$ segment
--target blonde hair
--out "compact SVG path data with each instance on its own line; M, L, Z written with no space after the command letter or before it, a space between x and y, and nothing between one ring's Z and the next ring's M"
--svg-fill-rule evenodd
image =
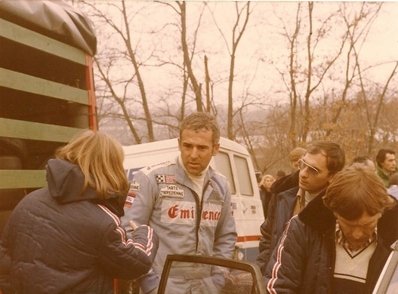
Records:
M260 186L264 185L266 180L268 179L272 179L270 180L275 181L275 179L272 175L268 174L267 174L263 176L259 184L259 186Z
M306 149L301 147L295 147L289 154L289 160L292 162L298 161L300 159L305 155L306 151Z
M84 176L84 185L83 190L89 186L94 189L99 194L99 198L105 198L107 194L116 194L125 195L128 191L129 184L123 166L123 161L124 157L123 150L119 142L108 135L99 131L95 132L90 130L87 130L75 136L67 145L66 145L57 150L55 154L56 158L68 161L79 166Z

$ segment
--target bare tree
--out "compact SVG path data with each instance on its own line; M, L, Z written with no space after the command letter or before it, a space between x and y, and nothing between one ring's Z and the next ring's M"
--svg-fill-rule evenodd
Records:
M300 146L313 139L323 139L338 140L359 153L357 146L350 147L354 139L358 139L371 150L379 143L380 135L388 125L390 135L393 131L394 120L386 121L387 105L396 105L391 102L397 67L395 62L383 86L368 81L367 70L374 66L362 58L361 49L367 41L367 37L382 5L381 3L342 3L328 4L313 2L290 3L288 10L281 4L239 2L227 3L168 1L143 2L120 0L108 1L74 0L75 5L85 3L86 9L95 22L102 47L96 57L96 89L100 111L104 115L124 121L123 126L136 143L177 135L177 124L190 110L207 111L219 115L223 134L246 145L253 157L257 154L263 155L261 160L255 160L256 166L264 171L284 164L287 154L293 147ZM257 27L261 37L270 34L276 39L285 41L285 45L272 52L259 48L251 53L250 58L256 62L249 67L239 59L250 55L239 52L256 33ZM258 87L260 81L274 80L269 70L273 65L281 77L282 87L276 82L271 91ZM285 8L276 23L262 9L263 21L254 17L263 7ZM221 94L225 98L218 106L213 99ZM282 98L281 102L268 99L276 94ZM224 4L232 11L226 19ZM261 116L253 118L253 111L263 111ZM206 43L210 40L215 40L210 46ZM361 117L366 124L359 125ZM258 85L251 88L251 82ZM365 132L371 133L370 139Z
M143 136L147 137L148 141L154 141L153 122L145 87L144 81L141 73L140 64L133 47L133 41L128 18L129 13L126 4L126 0L120 0L119 5L114 2L107 4L118 12L122 21L120 25L115 23L114 19L99 9L94 2L82 0L78 3L83 4L89 8L93 16L103 21L120 39L124 46L118 53L118 58L122 58L131 65L131 73L130 77L124 78L120 78L117 84L110 74L110 70L115 60L106 56L102 57L99 53L95 59L96 64L102 80L109 89L110 95L117 103L120 107L124 118L133 136L136 143L141 143ZM140 95L140 102L144 115L140 120L146 125L147 133L144 135L140 135L133 121L138 118L132 115L128 108L127 88L132 85L134 80ZM118 94L119 89L115 89L122 84L124 89L122 95Z
M188 77L191 83L192 89L195 94L196 107L197 111L203 111L202 95L201 90L201 86L198 82L194 73L192 63L192 58L188 49L187 38L187 32L186 17L187 19L186 10L186 1L176 2L180 10L179 12L181 21L181 42L183 54L184 62L185 66L187 70Z
M330 20L334 17L333 13L324 19L321 23L320 27L313 33L313 18L314 2L308 2L308 31L306 44L307 54L307 66L305 70L306 87L304 97L304 121L302 133L302 142L307 142L307 139L310 128L311 116L310 99L315 90L320 86L323 80L336 61L341 56L346 40L345 34L338 42L340 43L337 52L328 57L326 61L318 67L315 75L313 63L316 55L316 48L322 40L326 30L331 29L329 25Z
M361 46L366 40L366 36L371 28L371 24L377 16L382 6L382 3L376 5L374 12L366 10L366 4L363 2L358 14L357 14L350 20L346 13L345 5L344 2L341 6L340 12L346 26L346 34L344 37L348 42L348 49L346 54L344 76L344 85L340 97L340 101L337 105L337 109L334 113L330 123L331 126L335 125L339 119L343 110L347 105L348 94L351 87L357 71L360 78L361 72L359 58L359 52L355 49ZM332 128L326 129L326 138L331 135ZM364 25L360 26L363 21Z
M366 114L369 131L368 144L368 154L372 154L375 139L375 135L378 127L381 114L381 110L385 103L386 93L390 83L395 75L397 71L398 67L398 62L396 62L383 88L381 93L379 95L377 103L375 112L372 121L372 116L370 110L369 112L368 100L363 81L361 73L358 66L358 72L360 79L361 88L361 92L364 102L366 109Z
M233 105L234 101L233 88L235 77L235 69L236 55L239 44L246 29L250 16L251 12L250 7L250 2L246 2L241 8L239 2L235 2L235 7L236 19L232 29L232 37L231 44L228 42L223 31L222 31L215 18L212 12L213 19L220 33L226 44L230 57L230 61L228 83L228 103L227 126L227 137L230 139L235 139L234 128L233 130L234 109Z

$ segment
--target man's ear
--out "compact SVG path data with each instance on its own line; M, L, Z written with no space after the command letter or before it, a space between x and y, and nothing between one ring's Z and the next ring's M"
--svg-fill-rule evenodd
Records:
M213 150L212 155L215 156L219 151L220 144L218 143L213 145Z

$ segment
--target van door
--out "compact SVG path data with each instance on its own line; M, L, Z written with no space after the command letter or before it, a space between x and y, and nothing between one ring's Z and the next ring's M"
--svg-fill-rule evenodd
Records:
M231 148L221 148L220 152L214 157L214 167L228 179L232 198L231 202L233 214L235 219L238 236L237 245L237 259L242 260L255 261L258 254L258 247L260 236L260 226L264 220L261 202L253 165L249 154L237 148L238 143L234 142L233 146L227 145Z

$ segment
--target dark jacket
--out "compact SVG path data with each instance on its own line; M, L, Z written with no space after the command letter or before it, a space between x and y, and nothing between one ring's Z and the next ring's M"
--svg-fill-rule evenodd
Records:
M260 229L262 236L259 243L259 254L256 261L262 272L264 273L266 265L269 259L273 249L276 245L280 236L282 233L284 224L290 219L294 206L298 189L299 175L299 171L296 171L277 180L271 185L271 197L268 204L266 218ZM281 193L291 189L292 191L285 193ZM278 223L275 226L274 223Z
M335 262L335 230L336 222L332 212L323 205L322 197L318 196L309 203L303 211L289 221L277 247L273 254L267 267L265 276L267 289L270 293L298 293L313 294L333 293L333 270ZM376 249L369 263L366 285L366 293L371 293L377 281L379 275L391 250L390 246L398 237L398 206L385 212L378 223L378 240Z
M275 248L278 242L279 238L282 234L286 223L292 216L296 200L296 198L299 187L297 186L285 191L281 192L271 199L271 202L269 203L268 216L260 227L261 237L259 244L259 254L256 260L257 265L258 265L263 273L274 248Z
M2 235L1 244L3 248L2 252L11 258L9 271L11 284L15 291L20 294L27 293L37 294L42 293L113 293L113 278L134 279L148 272L151 266L158 244L157 237L153 235L153 230L146 226L141 226L134 231L131 239L127 239L125 232L120 225L120 217L123 213L124 197L109 194L106 200L98 201L94 190L90 188L82 191L83 183L83 175L78 166L62 160L49 160L47 170L47 176L48 188L43 188L35 191L26 196L17 206L10 217Z
M264 214L264 218L268 217L267 216L269 204L273 194L272 193L271 191L267 191L265 188L261 187L260 187L259 191L260 195L260 199L262 203L263 212Z
M276 195L282 192L298 186L299 180L299 170L298 170L294 172L278 179L272 184L271 188L271 192L275 195Z

